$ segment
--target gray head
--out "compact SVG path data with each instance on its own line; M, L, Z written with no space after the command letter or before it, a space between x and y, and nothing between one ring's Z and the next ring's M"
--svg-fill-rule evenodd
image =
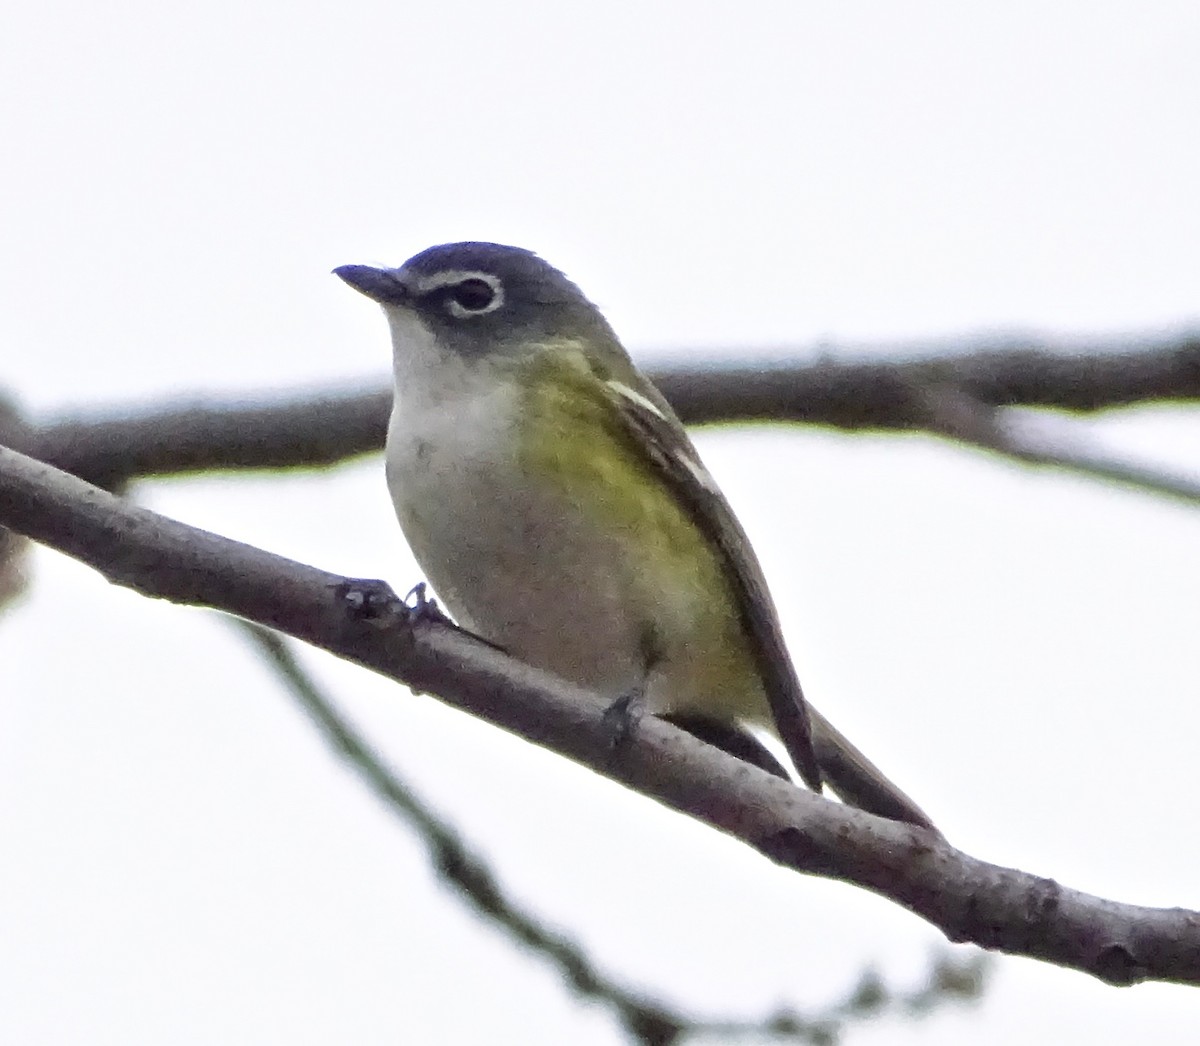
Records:
M333 271L348 284L384 306L396 327L401 313L406 326L415 318L441 344L467 358L522 354L562 338L616 344L616 338L606 321L572 281L529 250L486 242L463 242L430 247L393 270L348 264Z

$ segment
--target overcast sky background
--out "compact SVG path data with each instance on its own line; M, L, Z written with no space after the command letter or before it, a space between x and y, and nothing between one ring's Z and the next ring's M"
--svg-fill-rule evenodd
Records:
M387 376L389 348L379 312L328 273L339 263L399 261L436 241L489 238L534 248L582 284L641 361L789 356L1001 329L1060 335L1178 330L1200 321L1199 7L1192 3L478 4L216 2L10 5L0 28L0 346L0 384L38 417L215 395L254 398L301 388L368 385ZM0 624L0 1041L16 1043L619 1043L608 1012L574 1002L542 959L523 956L438 885L418 844L334 758L239 636L211 615L146 602L53 553L37 554L33 593ZM1199 908L1196 668L1200 511L915 437L870 437L810 429L725 429L700 432L699 447L756 540L807 692L970 853L1122 901ZM509 890L615 974L690 1011L741 1017L838 999L868 962L899 987L917 983L940 936L912 915L856 889L782 872L740 846L546 753L320 654L304 660L401 771L488 856ZM141 485L137 495L161 512L332 570L409 585L419 577L392 517L378 457L320 475L218 477ZM854 1035L853 1043L1193 1042L1200 1015L1196 991L1157 984L1119 991L1041 964L1002 959L984 1004L913 1025L888 1020ZM1068 430L1135 458L1200 472L1200 414L1154 407L1077 423Z

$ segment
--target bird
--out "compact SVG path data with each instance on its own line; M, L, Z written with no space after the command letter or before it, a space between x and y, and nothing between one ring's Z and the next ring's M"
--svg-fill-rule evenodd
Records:
M601 312L568 277L530 250L496 243L460 242L429 247L395 268L355 264L334 269L336 276L383 307L391 332L395 391L384 456L387 483L401 530L440 601L462 627L518 659L600 694L625 731L642 711L661 716L700 738L776 775L791 778L786 767L754 734L757 729L777 738L798 776L818 793L826 782L844 801L881 816L932 829L929 817L805 700L762 568L741 525L669 403L636 365Z

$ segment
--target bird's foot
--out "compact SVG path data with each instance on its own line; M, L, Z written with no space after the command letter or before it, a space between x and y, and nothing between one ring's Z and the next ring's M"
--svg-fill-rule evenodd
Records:
M608 742L610 749L615 750L627 741L633 733L644 712L643 704L644 690L639 686L619 696L604 710L602 720L608 732Z
M435 598L427 595L427 583L423 581L413 586L405 596L403 602L409 610L413 621L423 621L450 625L454 624L447 614L443 611Z
M385 581L374 579L350 579L335 586L336 595L344 602L350 619L359 622L365 622L380 627L386 627L408 617L410 613L406 605Z

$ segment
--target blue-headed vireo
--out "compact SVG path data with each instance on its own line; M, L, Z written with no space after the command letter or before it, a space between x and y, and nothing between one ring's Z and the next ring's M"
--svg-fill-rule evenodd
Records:
M434 590L461 625L516 657L618 701L635 703L738 755L786 777L777 761L742 728L747 724L775 732L802 778L818 791L824 779L841 797L873 813L928 826L925 814L804 700L761 568L744 533L668 402L636 368L605 318L565 276L528 250L488 243L458 243L432 247L395 269L350 265L334 270L343 280L384 307L394 342L395 399L386 446L386 475L400 525Z

